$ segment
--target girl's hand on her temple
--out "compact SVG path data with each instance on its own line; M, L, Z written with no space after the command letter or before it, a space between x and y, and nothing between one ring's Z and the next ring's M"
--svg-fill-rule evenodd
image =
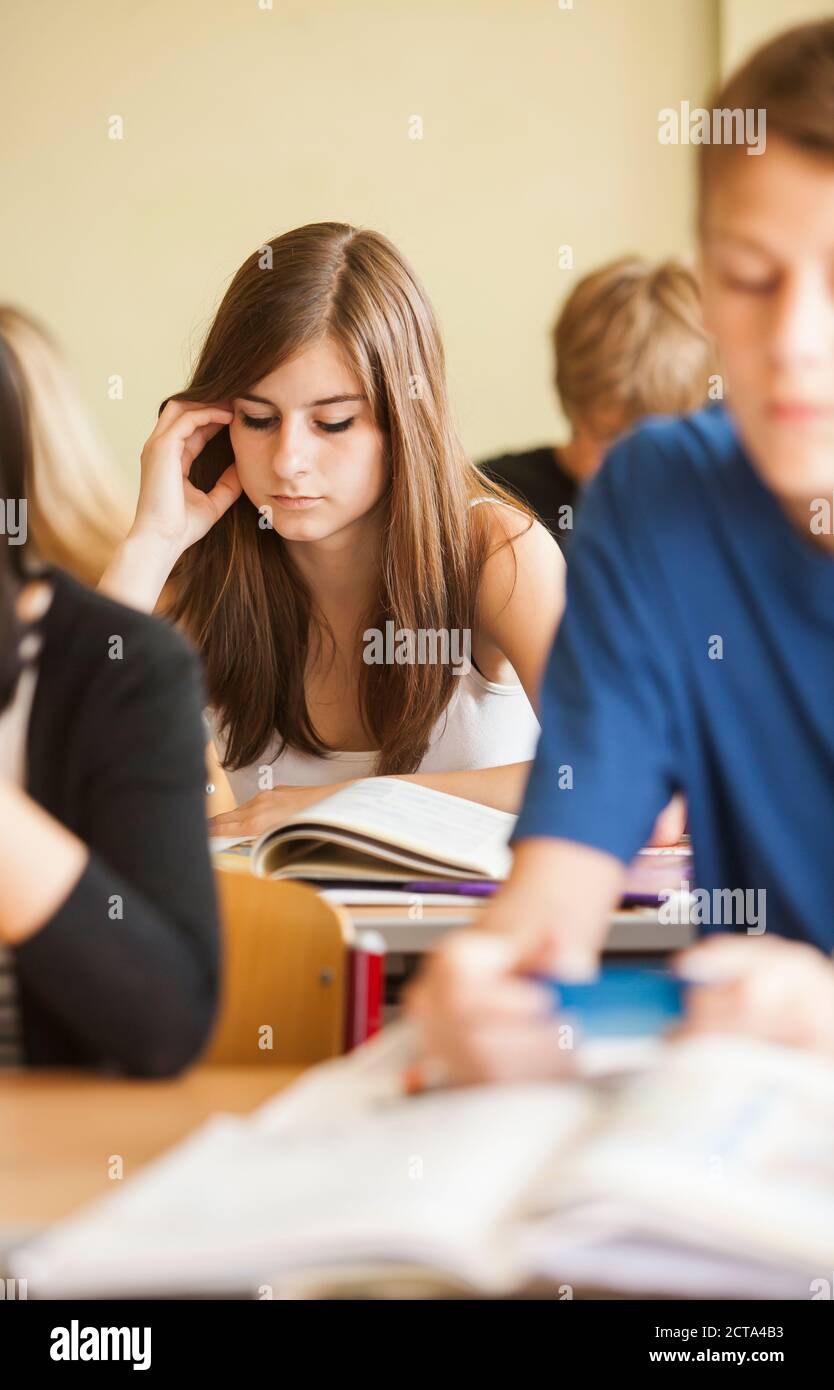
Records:
M237 836L243 837L258 836L279 825L290 816L314 804L337 790L337 785L323 786L285 786L263 792L232 810L211 818L208 823L210 835L218 837Z
M131 535L158 542L170 549L174 558L204 536L241 494L241 485L234 463L227 468L210 491L205 493L191 483L188 476L195 459L209 440L233 420L233 412L224 406L195 404L172 400L167 403L142 451L140 494Z

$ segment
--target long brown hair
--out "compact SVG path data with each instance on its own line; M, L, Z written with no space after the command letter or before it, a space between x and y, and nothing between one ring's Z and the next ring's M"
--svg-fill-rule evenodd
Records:
M437 322L426 295L409 266L386 237L371 231L330 222L306 225L280 236L253 252L233 278L211 326L188 387L174 398L202 403L232 399L325 335L337 344L361 382L387 450L391 482L379 505L384 511L378 587L363 627L462 631L474 627L480 573L490 548L492 507L469 506L475 496L491 496L520 505L482 478L466 455L454 428L446 390L444 353ZM244 493L201 542L186 551L174 570L169 616L182 622L203 655L205 683L226 745L224 765L233 769L255 762L274 741L320 757L332 752L317 733L307 709L304 679L311 638L317 630L310 594L278 533L262 528L258 511ZM449 664L361 665L358 703L364 726L378 751L378 773L411 772L420 765L433 728L454 694L456 677ZM234 458L227 427L206 444L190 473L194 484L208 491Z

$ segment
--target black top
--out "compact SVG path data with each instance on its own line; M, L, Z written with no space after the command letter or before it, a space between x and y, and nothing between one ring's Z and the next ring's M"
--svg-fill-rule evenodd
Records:
M566 551L570 543L578 500L578 484L560 465L552 446L542 446L523 452L506 454L484 461L477 466L494 481L505 487L526 503L547 527L562 549Z
M32 798L86 843L92 853L82 876L52 919L14 950L21 1010L24 1057L29 1064L91 1066L150 1076L175 1073L197 1056L210 1030L217 998L219 963L216 905L207 841L204 800L205 766L201 720L202 692L196 660L178 634L160 620L135 612L84 588L60 571L51 571L55 596L39 628L44 637L27 741L27 789Z

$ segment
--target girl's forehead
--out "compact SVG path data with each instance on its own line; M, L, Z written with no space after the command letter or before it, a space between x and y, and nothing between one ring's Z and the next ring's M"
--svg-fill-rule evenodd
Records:
M307 345L250 386L254 393L268 395L271 388L294 394L298 391L312 402L324 399L332 395L362 394L362 384L336 343L330 338Z

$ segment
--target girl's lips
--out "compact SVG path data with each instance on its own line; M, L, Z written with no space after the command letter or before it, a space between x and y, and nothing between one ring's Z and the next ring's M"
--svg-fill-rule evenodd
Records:
M282 495L272 495L272 500L280 506L289 510L304 509L313 506L323 499L320 497L297 497Z

